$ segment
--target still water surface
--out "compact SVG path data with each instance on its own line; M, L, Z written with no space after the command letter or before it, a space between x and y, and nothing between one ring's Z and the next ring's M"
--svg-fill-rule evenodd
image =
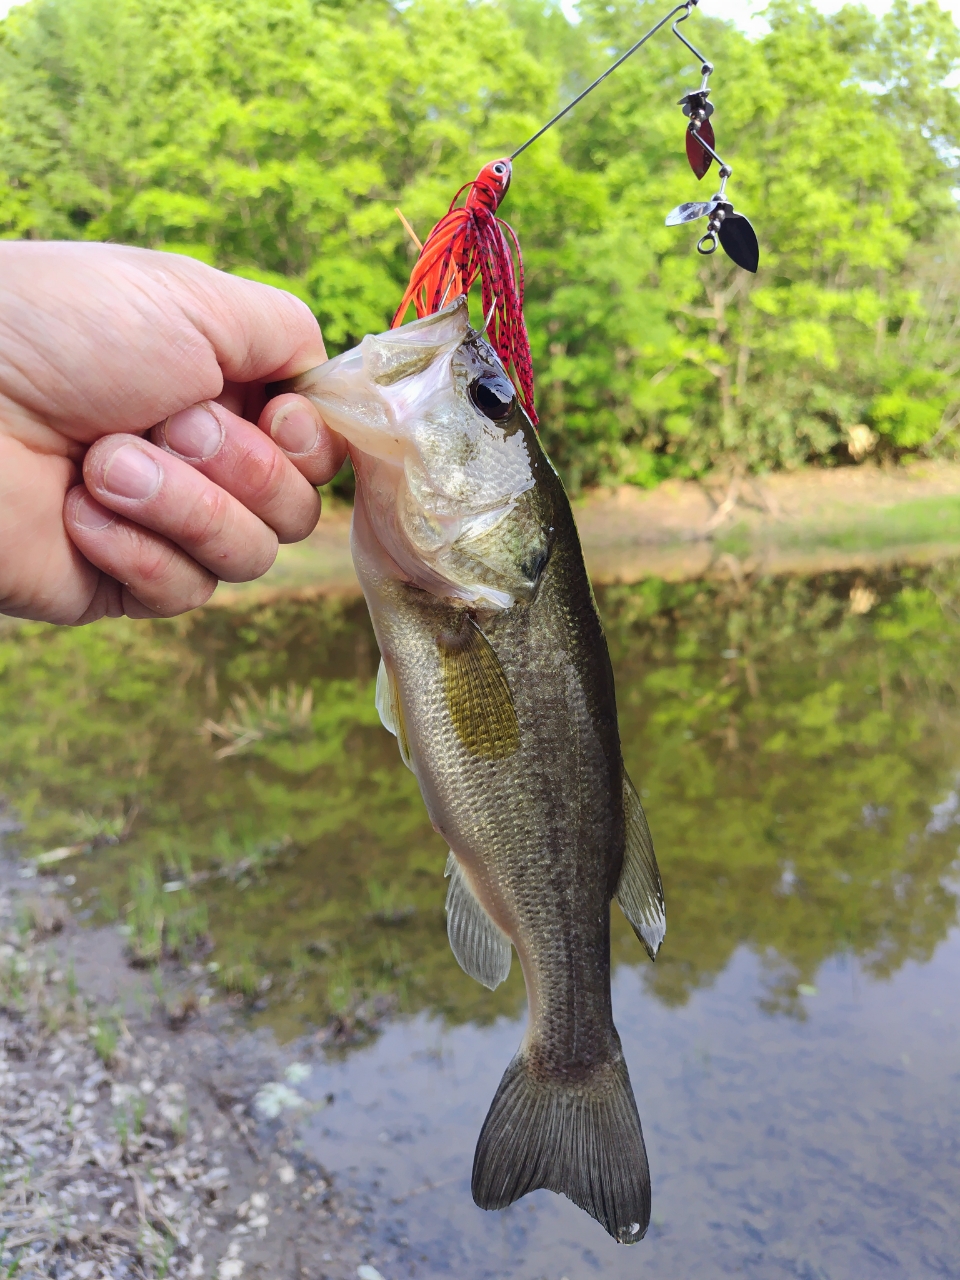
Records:
M25 821L24 846L34 852L75 843L89 849L68 860L84 912L118 921L143 959L165 950L207 966L247 1016L290 1038L332 1021L340 1037L303 1089L336 1102L309 1119L303 1141L316 1160L371 1194L383 1275L523 1278L775 1276L845 1279L960 1275L960 935L955 928L960 867L960 564L881 577L673 585L656 582L605 591L600 600L615 661L626 762L645 798L667 892L668 936L654 967L614 909L614 1006L645 1126L654 1178L654 1220L646 1242L625 1251L564 1200L541 1192L496 1216L474 1209L468 1193L473 1144L495 1087L523 1032L520 967L497 993L486 992L458 970L443 935L444 848L372 707L377 654L361 604L349 601L294 602L206 612L171 624L110 623L76 633L31 625L0 636L0 784Z

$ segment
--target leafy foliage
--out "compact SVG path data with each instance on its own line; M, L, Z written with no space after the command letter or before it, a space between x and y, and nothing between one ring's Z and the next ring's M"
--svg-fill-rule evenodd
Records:
M850 460L844 442L851 427L868 424L891 456L921 447L950 448L960 412L956 340L960 222L953 196L960 142L960 102L944 83L959 64L960 34L935 0L898 0L882 20L853 5L825 18L805 0L773 0L769 34L755 41L697 12L688 31L713 57L718 145L736 166L730 194L759 227L763 257L757 279L694 251L695 229L664 229L666 210L700 193L683 156L683 123L675 99L697 79L691 58L667 33L520 159L503 212L518 229L528 257L528 308L545 438L571 485L618 479L649 485L668 474L697 475L721 462L753 469ZM576 28L547 0L363 0L351 5L284 0L32 0L0 23L0 233L10 236L109 238L192 254L218 266L286 287L311 302L334 350L386 325L407 279L413 251L392 209L398 204L423 237L458 188L488 159L513 148L662 11L658 0L582 0Z

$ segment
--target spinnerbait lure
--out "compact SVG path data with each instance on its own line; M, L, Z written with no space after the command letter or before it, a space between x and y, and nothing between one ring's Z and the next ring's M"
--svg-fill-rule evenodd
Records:
M458 296L467 294L479 276L481 283L483 309L487 319L483 330L516 386L521 404L533 424L537 425L530 346L523 314L524 288L523 263L518 239L513 229L496 214L511 182L513 161L567 114L672 19L672 32L701 63L701 85L683 95L680 104L688 121L685 138L686 156L697 179L702 179L716 160L720 179L719 191L709 200L683 203L667 214L666 226L680 225L708 217L707 229L696 245L702 255L712 255L719 245L737 266L754 273L759 267L759 244L750 220L735 210L725 190L733 168L717 154L709 80L715 68L677 28L687 18L699 0L686 0L673 8L595 80L510 155L486 164L476 179L458 190L446 215L435 225L422 246L400 211L396 210L420 251L407 288L391 327L400 327L412 302L420 319L437 313ZM456 203L466 190L465 205Z
M707 232L698 241L697 248L702 255L715 253L718 242L730 258L743 269L755 273L759 264L759 244L752 224L744 215L737 213L726 195L726 186L733 169L717 155L715 135L711 120L715 108L710 99L709 79L714 70L713 66L678 30L678 24L689 17L690 7L698 1L691 0L685 7L686 11L672 26L673 33L700 60L702 80L699 88L688 92L678 101L689 120L686 132L686 149L688 160L696 177L702 180L716 159L719 167L720 188L710 201L682 203L669 213L666 220L668 226L682 225L708 216Z

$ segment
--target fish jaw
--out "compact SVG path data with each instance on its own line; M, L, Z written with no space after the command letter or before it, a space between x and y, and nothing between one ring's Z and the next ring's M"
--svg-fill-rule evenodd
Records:
M442 312L380 335L367 335L358 346L281 385L283 390L303 395L315 404L329 427L345 437L350 445L372 457L401 464L412 443L405 426L418 398L426 402L444 390L449 381L449 358L470 332L467 301L464 297Z
M371 457L401 465L415 443L409 427L420 405L434 402L438 396L449 392L451 384L450 357L470 332L466 299L460 299L445 311L379 335L367 335L358 346L281 385L283 389L305 396L315 404L329 427L345 437L349 445Z

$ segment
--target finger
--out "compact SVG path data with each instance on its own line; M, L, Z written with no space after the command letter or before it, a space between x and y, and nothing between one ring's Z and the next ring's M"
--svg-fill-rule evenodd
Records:
M198 564L169 540L114 513L93 499L84 485L78 485L67 494L64 506L64 523L72 540L88 561L102 571L101 581L85 613L77 622L90 621L102 616L171 617L206 603L218 583L216 576Z
M98 573L98 580L96 588L83 614L73 620L71 625L80 626L99 620L104 617L115 618L124 616L123 594L125 589L117 580L91 566L92 571Z
M216 577L228 581L245 581L261 576L276 559L277 535L244 505L189 464L136 436L112 435L97 441L86 453L83 472L87 490L104 507L169 540Z
M72 624L85 610L98 585L98 571L88 563L64 531L62 516L64 494L79 480L79 467L68 459L52 455L41 455L0 434L0 613L59 624Z
M330 482L340 469L346 457L347 446L344 438L329 429L313 404L303 396L288 393L276 397L267 403L259 420L259 428L270 436L302 475L313 485L322 485Z
M225 379L238 382L277 381L303 373L327 359L318 321L306 304L286 291L216 270L192 259L177 256L177 268L183 282L200 305L184 307L199 331L207 337Z
M219 403L204 402L177 413L151 432L150 439L159 447L179 457L235 498L274 530L280 542L300 541L314 528L320 513L320 500L316 490L268 437L253 424L235 415Z

